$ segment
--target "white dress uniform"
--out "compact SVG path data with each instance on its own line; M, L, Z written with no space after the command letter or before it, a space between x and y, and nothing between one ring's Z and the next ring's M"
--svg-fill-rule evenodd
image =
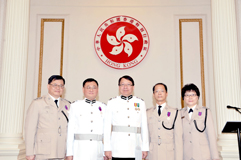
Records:
M72 103L69 115L69 120L67 140L67 156L73 156L73 160L103 160L103 145L102 140L104 128L104 118L106 105L103 103L95 100L91 101L85 98L84 100L79 100Z
M112 157L127 158L134 158L137 160L142 160L142 151L149 151L149 144L148 133L147 122L146 109L145 102L141 99L134 96L125 97L123 96L118 96L113 98L108 101L107 106L105 118L104 144L104 151L112 151Z

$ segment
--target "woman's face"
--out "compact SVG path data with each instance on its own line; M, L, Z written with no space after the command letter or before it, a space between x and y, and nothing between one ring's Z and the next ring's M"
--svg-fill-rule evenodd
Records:
M198 97L195 91L191 90L192 91L186 91L184 97L184 101L187 105L190 109L191 108L195 106L198 102Z

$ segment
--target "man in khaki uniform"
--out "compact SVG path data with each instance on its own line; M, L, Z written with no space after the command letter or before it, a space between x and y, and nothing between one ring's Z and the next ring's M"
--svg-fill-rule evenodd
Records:
M65 158L66 150L66 139L68 120L68 112L70 104L67 100L61 98L64 88L65 81L63 77L58 75L54 75L49 78L47 87L48 89L48 94L34 100L33 101L28 109L26 117L25 126L25 134L26 152L26 156L27 160L43 160L56 159L60 160Z
M146 159L151 160L183 160L183 144L182 133L181 114L178 110L167 105L166 101L167 95L168 97L167 89L166 85L162 83L157 83L153 88L153 96L156 101L156 106L151 108L147 109L147 115L149 134L150 147L149 148L150 150Z

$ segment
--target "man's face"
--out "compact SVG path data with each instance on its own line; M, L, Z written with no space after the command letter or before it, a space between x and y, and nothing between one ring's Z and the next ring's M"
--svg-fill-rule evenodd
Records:
M161 103L161 104L166 102L166 97L167 99L168 93L166 91L164 86L162 85L156 85L155 88L153 95L157 103Z
M134 87L131 81L127 79L123 78L122 78L120 82L119 89L119 90L121 94L121 95L125 96L129 96L132 95L134 88Z
M92 81L94 82L86 82L84 87L83 88L83 92L85 97L90 100L94 100L96 97L98 93L98 87L96 83L97 82Z
M47 85L48 91L48 93L56 99L60 97L62 95L64 88L64 84L63 80L54 80L49 84Z

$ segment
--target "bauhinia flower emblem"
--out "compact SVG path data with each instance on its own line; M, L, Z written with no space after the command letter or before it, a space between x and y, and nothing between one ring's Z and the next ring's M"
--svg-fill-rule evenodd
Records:
M139 40L138 39L135 35L131 34L129 34L125 35L125 29L124 31L125 26L123 26L118 29L116 33L116 37L114 36L109 36L107 33L107 41L112 45L116 47L113 47L111 52L109 53L115 55L116 55L120 54L123 50L124 47L125 54L126 52L128 55L128 57L132 54L133 50L133 48L131 44L129 44L135 41L135 40Z

